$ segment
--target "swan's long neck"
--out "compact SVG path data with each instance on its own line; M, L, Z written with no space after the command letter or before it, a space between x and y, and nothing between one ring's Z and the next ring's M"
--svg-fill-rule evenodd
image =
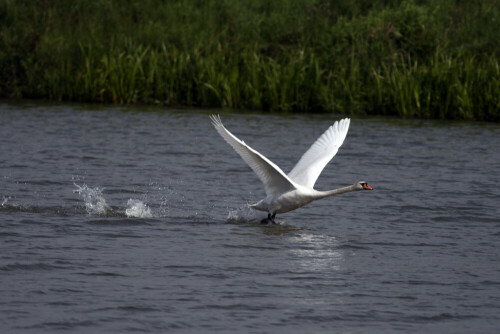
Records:
M348 186L332 190L324 191L317 191L316 198L314 199L319 199L332 196L354 191L358 190L355 185L350 185L352 186Z

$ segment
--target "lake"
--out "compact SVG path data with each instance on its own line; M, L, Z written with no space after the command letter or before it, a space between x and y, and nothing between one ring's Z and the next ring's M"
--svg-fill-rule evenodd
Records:
M317 180L316 189L326 190L346 186L363 179L375 190L350 193L317 201L295 211L276 216L277 225L262 225L252 220L259 218L247 205L265 197L264 187L251 170L213 128L208 115L219 112L226 128L288 172L308 148L340 115L283 115L252 112L238 113L221 110L174 110L157 107L133 107L0 101L0 333L126 333L130 332L227 333L495 333L500 326L500 128L498 124L380 118L353 118L345 143Z

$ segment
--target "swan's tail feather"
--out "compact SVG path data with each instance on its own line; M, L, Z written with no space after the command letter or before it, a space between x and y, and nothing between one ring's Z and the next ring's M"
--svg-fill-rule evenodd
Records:
M268 206L266 205L265 204L263 200L260 201L254 204L248 204L249 207L256 210L263 211L268 211Z

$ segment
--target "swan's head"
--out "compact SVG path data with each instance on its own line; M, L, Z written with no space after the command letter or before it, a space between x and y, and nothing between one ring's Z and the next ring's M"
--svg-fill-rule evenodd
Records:
M358 181L355 185L356 190L372 190L372 186L371 188L367 183L368 182L362 181Z

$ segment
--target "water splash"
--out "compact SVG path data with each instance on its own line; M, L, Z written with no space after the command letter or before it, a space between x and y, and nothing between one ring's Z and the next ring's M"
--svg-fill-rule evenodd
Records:
M267 213L262 211L258 211L251 208L248 204L238 208L234 210L229 211L227 219L227 222L234 223L260 223L262 220L267 218Z
M153 203L159 203L159 207L154 210L155 216L162 217L168 217L170 214L170 202L169 204L171 198L175 198L176 194L169 186L156 182L152 182L148 184L147 198L143 198L148 202Z
M2 207L4 207L10 198L11 197L5 196L4 196L1 204L0 205Z
M91 188L84 184L81 186L75 183L73 184L78 188L74 192L79 194L83 199L85 203L85 207L87 211L90 215L106 215L112 213L113 211L106 201L102 194L102 189L98 188L100 187Z
M145 204L142 201L134 199L129 199L127 203L127 210L126 208L125 213L128 217L141 218L150 218L154 216L152 216L150 208Z

